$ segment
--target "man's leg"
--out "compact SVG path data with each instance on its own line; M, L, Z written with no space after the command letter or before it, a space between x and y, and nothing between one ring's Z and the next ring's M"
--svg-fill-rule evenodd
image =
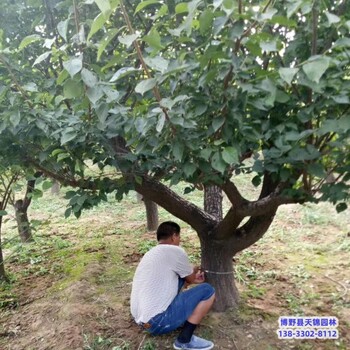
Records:
M215 298L215 294L213 294L209 299L202 301L199 303L187 321L193 324L194 324L198 325L206 314L208 313L214 302Z
M164 334L174 330L190 320L193 322L199 322L209 310L214 300L214 295L215 291L213 287L207 283L203 283L178 294L166 311L152 318L149 322L152 326L147 331L154 335Z
M191 314L187 319L182 330L179 335L174 344L174 349L181 348L185 344L190 344L191 340L202 344L204 349L209 349L213 347L212 343L198 337L197 340L193 340L192 336L197 326L208 312L212 306L214 302L215 298L215 294L209 289L202 291L208 295L213 293L210 297L204 300L200 301ZM209 286L211 289L213 287Z

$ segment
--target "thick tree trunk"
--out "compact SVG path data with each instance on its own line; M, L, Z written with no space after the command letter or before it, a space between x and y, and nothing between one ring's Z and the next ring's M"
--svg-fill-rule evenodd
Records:
M156 203L152 201L145 198L143 198L146 210L147 222L147 227L148 231L153 231L157 230L158 226L158 207Z
M209 238L202 239L204 235L201 235L202 267L205 273L206 281L214 287L216 292L216 299L213 308L215 311L222 312L230 308L234 308L238 306L239 298L239 294L234 280L233 265L232 261L233 255L233 249L231 245L228 241L214 241Z
M202 255L202 267L205 272L206 280L216 289L216 299L214 305L214 310L220 312L224 311L228 308L237 306L239 299L238 291L235 285L232 262L233 254L233 248L229 240L213 240L207 232L200 234ZM223 197L221 188L217 186L205 186L204 193L204 207L205 211L215 217L218 221L222 220L223 214L222 205Z
M25 201L21 200L17 200L14 205L15 209L16 218L19 235L22 243L27 243L33 241L33 238L27 212L28 208L27 204Z

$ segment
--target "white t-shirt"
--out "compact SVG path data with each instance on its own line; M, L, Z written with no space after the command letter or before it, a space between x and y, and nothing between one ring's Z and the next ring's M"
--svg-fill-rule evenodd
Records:
M178 282L179 276L183 278L193 273L193 268L189 261L187 254L183 249L175 245L159 244L146 253L140 262L136 270L133 281L130 304L131 308L131 313L137 323L147 323L151 318L167 309L177 294L178 290Z

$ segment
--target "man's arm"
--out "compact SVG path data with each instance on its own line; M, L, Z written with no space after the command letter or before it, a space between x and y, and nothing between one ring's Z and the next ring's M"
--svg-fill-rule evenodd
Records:
M194 267L193 270L192 274L189 275L185 277L185 281L189 284L198 284L204 282L205 278L204 277L204 271L203 273L200 269L200 267L196 266L198 267Z

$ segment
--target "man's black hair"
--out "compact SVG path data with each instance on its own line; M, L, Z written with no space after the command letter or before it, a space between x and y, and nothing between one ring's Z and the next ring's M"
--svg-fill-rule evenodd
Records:
M169 238L174 234L180 235L180 226L176 223L171 221L167 221L160 224L157 230L157 239L158 241L163 240L165 240Z

